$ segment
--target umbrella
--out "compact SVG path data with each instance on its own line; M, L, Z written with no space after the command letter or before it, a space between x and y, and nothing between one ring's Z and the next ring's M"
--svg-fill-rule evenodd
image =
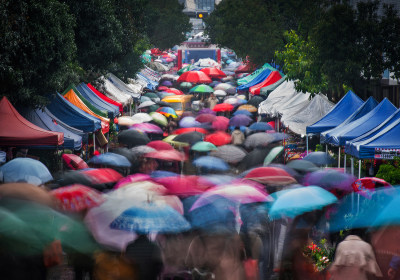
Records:
M249 129L256 131L262 131L273 130L272 126L266 122L256 122L252 124L249 127ZM249 111L244 111L247 112Z
M163 107L171 107L171 103L170 103L163 101L158 101L157 104L158 106Z
M175 110L170 107L161 107L156 110L156 112L157 112L165 116L165 117L169 117L178 118L178 116L175 111Z
M228 94L223 90L217 89L219 90L215 90L214 93L214 95L217 97L224 97Z
M3 176L2 181L6 183L11 182L25 182L37 185L41 185L54 179L53 178L47 167L41 162L37 160L30 158L24 158L16 158L11 160L0 167L0 172Z
M86 210L99 205L105 201L105 199L100 192L96 190L86 186L77 184L73 185L59 188L50 192L59 202L59 206L63 211L79 212L83 210Z
M150 151L148 152L152 152L164 150L174 150L174 147L173 147L169 144L163 141L159 140L155 140L150 142L145 146L147 146L154 149L154 151Z
M192 131L194 132L189 132L180 134L175 137L174 137L173 141L181 142L185 143L189 143L191 145L195 144L195 143L203 140L204 134L196 131Z
M117 189L133 183L147 181L151 180L151 179L150 175L146 174L138 173L134 173L136 174L129 175L125 177L120 180L114 185L113 189Z
M185 155L178 151L174 149L172 150L167 150L152 152L145 154L144 157L162 160L169 161L181 161L185 160Z
M229 124L229 125L237 127L244 126L248 126L253 120L248 116L241 114L234 116L230 119Z
M273 219L277 219L283 216L294 218L294 217L304 213L319 209L321 209L326 206L337 202L337 198L329 192L317 186L311 186L307 187L302 187L298 188L279 191L275 193L276 199L273 203L269 212L269 216Z
M109 168L98 168L96 169L91 169L79 171L80 174L82 174L87 177L90 178L91 183L95 185L101 184L105 184L114 183L118 181L124 177L118 172L113 169Z
M319 170L319 168L313 163L309 161L303 159L301 160L292 160L287 163L288 166L296 171L297 171L304 174L304 173L313 172Z
M223 112L232 111L234 107L233 105L225 103L220 103L222 104L218 104L214 106L213 111L218 112Z
M189 89L192 88L193 84L192 86L192 83L188 82L182 82L180 85L181 88Z
M241 115L239 114L245 115L251 117L252 115L253 114L246 110L238 110L234 112L233 115L234 116Z
M131 164L127 158L121 155L109 152L107 153L98 155L91 158L88 162L89 164L102 165L110 166L123 167L131 167Z
M151 133L156 134L163 134L163 130L158 126L154 124L150 123L141 123L139 124L135 124L130 127L133 129L135 129L141 132L151 134Z
M170 87L173 85L171 81L167 80L165 80L161 82L162 87L163 86Z
M209 86L204 84L199 84L201 85L198 85L194 87L189 90L189 93L213 93L214 91L214 89L213 88Z
M226 83L221 83L214 87L214 90L221 90L225 91L231 88L235 88L230 84Z
M191 127L187 128L180 128L174 131L173 130L173 134L179 135L184 133L193 132L198 132L203 134L207 134L209 132L205 129L200 127Z
M134 114L131 118L136 122L134 123L139 123L148 122L152 121L152 117L149 114L145 113L138 113Z
M175 233L190 230L190 225L184 218L184 217L170 206L151 203L142 203L141 205L137 205L127 209L114 220L110 223L110 228L143 234L154 233Z
M193 161L193 165L194 165L199 168L203 168L209 170L225 171L229 170L229 167L227 163L221 159L216 157L210 156L202 156Z
M156 104L154 105L152 105L148 107L147 112L149 112L150 115L151 112L155 112L160 106Z
M118 124L121 126L126 126L128 127L136 123L142 123L143 121L139 119L134 119L133 117L127 116L122 116L118 118Z
M129 148L140 145L145 145L150 142L150 140L147 135L136 130L123 130L125 131L121 131L118 135L118 142L121 144L125 144Z
M201 109L198 113L198 115L205 114L211 114L216 115L216 112L215 112L209 108L205 108Z
M235 164L239 162L247 155L246 151L234 145L222 145L224 146L219 146L217 150L210 153L211 156L214 156L220 158L229 163Z
M241 101L238 98L234 97L230 97L226 98L223 102L224 103L230 104L234 106L238 105Z
M245 141L244 143L245 147L250 149L251 148L267 146L275 141L275 139L273 135L273 133L269 133L259 132L260 133L255 133L248 136Z
M199 152L206 152L214 150L217 150L217 147L213 144L209 142L203 141L201 141L196 143L190 148L193 150Z
M270 150L265 148L255 148L249 153L244 157L239 166L240 170L247 170L254 167L262 166L266 156L268 155Z
M185 176L176 176L157 178L154 180L158 183L166 187L168 191L168 193L176 195L183 196L194 195L203 193L206 190L215 185L201 177L197 176Z
M389 183L382 179L374 177L365 177L355 181L352 185L353 190L358 193L366 197L370 197L372 192L376 189L378 188L387 187L392 187Z
M162 91L164 92L158 92L157 95L158 95L160 99L162 99L168 96L174 96L175 94L170 92L166 92ZM158 101L157 106L159 103Z
M208 75L210 77L216 79L220 79L226 77L226 74L222 71L214 67L209 67L199 70L201 71Z
M279 186L283 185L287 185L296 183L296 180L288 173L283 169L274 167L259 167L251 170L244 178L253 180L260 183L265 184Z
M204 140L205 141L212 143L217 146L220 146L230 144L232 140L231 135L227 133L222 131L218 131L218 132L213 133L206 136Z
M164 115L157 112L152 112L148 114L152 117L152 119L154 122L163 126L167 126L168 125L168 121L166 117Z
M271 150L265 159L263 164L264 166L269 164L284 151L284 147L282 146L278 146L271 149Z
M174 88L170 88L164 91L166 91L166 92L175 94L176 95L184 95L184 94L181 90Z
M263 99L261 96L254 96L246 103L249 105L251 105L257 108L258 108L259 104L264 101L264 97Z
M70 169L75 170L89 168L89 167L85 161L80 157L78 155L72 154L63 154L62 157L63 161Z
M175 148L180 148L185 147L190 145L189 143L183 142L179 142L174 140L174 139L177 135L175 134L173 134L168 136L161 141L163 141L170 144Z
M353 175L341 172L335 170L331 170L327 169L328 170L318 170L313 172L306 175L303 181L304 185L316 185L328 190L334 190L334 189L342 191L349 192L353 191L352 184L357 180Z
M246 110L252 113L253 113L257 112L257 108L255 106L246 104L244 105L242 105L238 107L238 110Z
M123 147L118 147L116 148L109 148L109 152L121 155L127 158L132 165L135 165L137 161L137 159L136 155L134 155L130 149Z
M179 77L177 81L178 83L183 82L187 82L199 84L201 83L208 84L212 82L212 81L209 76L208 76L204 73L200 71L189 71L185 72Z
M140 146L136 146L130 149L132 153L133 154L138 157L139 157L147 153L156 151L157 150L153 148L146 145L138 145Z
M55 201L51 194L44 189L35 185L27 183L6 183L0 185L0 196L2 199L9 198L18 199L26 201L31 201L52 207L55 205Z
M139 103L142 103L146 101L152 101L150 97L145 96L141 96L139 101L141 102Z
M230 87L232 88L229 88L225 90L227 94L233 95L236 94L236 88L234 87Z
M156 103L152 101L146 101L142 103L138 106L138 109L148 107L152 105L155 105Z
M329 165L335 163L335 159L327 153L323 152L312 152L305 156L303 159L311 162L318 166Z
M211 123L215 120L216 116L213 114L206 114L204 113L199 115L194 119L198 122L203 123Z
M159 91L165 91L169 89L168 87L164 86L158 86L157 89Z
M162 170L157 170L153 171L150 175L152 178L156 178L167 177L179 176L179 174L173 172Z
M188 116L183 118L179 121L179 126L184 128L193 127L198 127L200 124L200 122L196 121L197 120L193 117Z
M177 73L177 74L181 75L186 72L191 70L197 68L196 66L190 64L180 69Z
M156 102L160 100L159 96L156 93L152 92L148 92L144 94L144 96L149 98L153 101Z
M227 129L229 125L229 119L223 116L217 116L213 122L212 123L212 127L214 130L218 130L223 131L227 130Z

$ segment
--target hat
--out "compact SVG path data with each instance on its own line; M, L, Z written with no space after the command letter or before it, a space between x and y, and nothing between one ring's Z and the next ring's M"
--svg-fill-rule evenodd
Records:
M389 266L395 270L397 271L400 267L400 256L393 256L390 262Z

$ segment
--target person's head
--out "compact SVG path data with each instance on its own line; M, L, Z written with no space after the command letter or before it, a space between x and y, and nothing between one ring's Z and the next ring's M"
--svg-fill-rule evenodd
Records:
M400 267L400 256L395 256L397 255L393 256L389 264L389 268L387 273L390 280L391 279L400 279L400 273L398 272Z

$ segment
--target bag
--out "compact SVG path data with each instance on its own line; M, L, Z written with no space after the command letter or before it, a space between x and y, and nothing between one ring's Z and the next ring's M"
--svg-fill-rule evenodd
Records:
M243 260L243 265L245 273L245 279L248 280L258 280L259 278L259 273L258 260L250 258L246 258L248 259Z
M45 248L43 253L44 263L45 266L48 267L59 265L63 263L63 255L61 243L59 240L55 240L46 247Z

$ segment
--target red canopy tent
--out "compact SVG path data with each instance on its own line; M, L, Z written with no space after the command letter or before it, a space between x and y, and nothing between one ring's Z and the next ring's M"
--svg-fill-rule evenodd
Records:
M254 95L259 95L262 88L270 85L276 82L282 78L282 77L279 71L272 71L269 76L262 82L249 88L249 92Z
M64 142L64 134L60 132L53 132L45 130L33 124L21 116L8 100L5 96L0 102L0 146L61 146Z

